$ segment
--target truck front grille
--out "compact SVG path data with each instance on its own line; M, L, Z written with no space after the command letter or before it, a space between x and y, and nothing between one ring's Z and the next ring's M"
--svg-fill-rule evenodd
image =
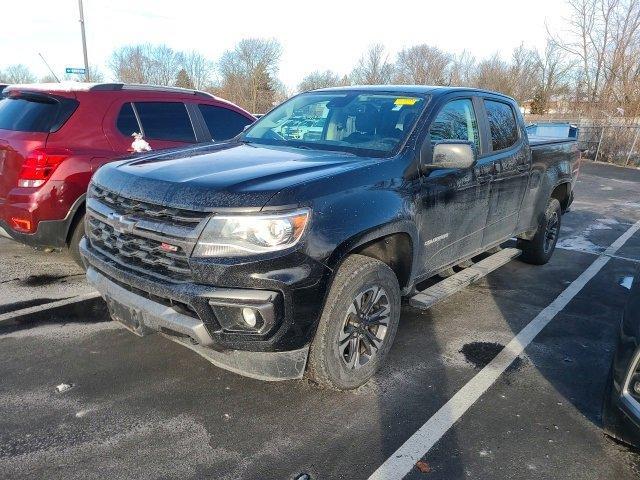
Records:
M179 246L175 252L169 252L164 249L161 242L116 231L112 226L90 216L88 223L88 234L92 245L114 259L128 266L145 270L149 270L153 273L176 280L187 280L190 274L190 270L186 254Z
M88 193L86 231L91 246L121 265L163 279L177 281L187 281L192 277L188 258L210 213L166 207L128 198L93 184Z
M168 207L128 198L105 189L92 183L90 191L91 197L113 209L118 214L132 215L141 220L150 220L180 226L194 227L198 224L206 217L207 213Z

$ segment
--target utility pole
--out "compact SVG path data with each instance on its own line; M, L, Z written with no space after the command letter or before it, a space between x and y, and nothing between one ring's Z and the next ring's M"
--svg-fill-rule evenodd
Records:
M90 82L90 75L87 50L86 42L85 29L83 9L83 5L82 0L78 0L80 19L81 33L82 39L84 60L85 74L85 81Z

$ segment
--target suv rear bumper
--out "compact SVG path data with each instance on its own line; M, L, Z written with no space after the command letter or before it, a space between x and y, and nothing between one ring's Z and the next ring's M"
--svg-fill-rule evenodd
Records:
M193 350L217 366L242 375L262 380L277 380L298 379L304 375L309 346L292 351L276 352L258 352L235 350L217 351L211 348L215 343L207 328L201 320L181 313L172 308L135 294L113 282L90 266L87 270L87 280L103 295L113 317L131 331L141 336L157 332L174 341Z
M34 247L43 247L62 248L66 247L70 229L77 213L83 206L86 194L81 194L70 206L58 205L60 212L54 212L49 205L44 209L39 201L32 200L27 201L23 198L15 202L0 202L0 236L8 237L18 242ZM17 217L29 220L38 227L34 233L27 233L14 230L9 224L11 217ZM43 214L55 219L41 220ZM56 220L56 214L63 218ZM33 197L39 198L34 192Z
M69 229L72 218L67 219L46 221L39 221L37 231L31 234L16 231L9 226L5 221L0 219L0 236L6 237L23 244L33 247L43 247L62 248L66 246Z

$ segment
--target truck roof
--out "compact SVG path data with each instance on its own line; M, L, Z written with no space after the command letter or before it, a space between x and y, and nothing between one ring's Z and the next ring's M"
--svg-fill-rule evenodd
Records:
M449 93L458 91L482 93L502 96L511 100L513 99L501 93L492 91L469 87L438 86L422 85L402 85L390 84L388 85L357 85L337 87L333 87L318 89L313 91L354 91L389 92L404 94L419 94L442 95Z

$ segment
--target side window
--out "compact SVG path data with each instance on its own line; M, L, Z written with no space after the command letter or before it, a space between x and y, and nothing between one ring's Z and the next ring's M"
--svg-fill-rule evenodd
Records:
M518 129L516 120L511 106L505 103L488 100L484 101L490 128L493 151L503 150L512 146L518 141Z
M478 127L472 101L469 99L452 100L444 106L430 126L429 132L432 145L442 140L462 140L472 142L475 147L475 151L479 153L479 146L480 148Z
M180 102L135 102L136 109L140 118L145 138L150 139L183 142L195 142L195 136L191 122L185 105Z
M244 127L253 121L236 112L223 107L203 104L199 104L198 106L211 135L214 141L225 140L232 138L243 131Z
M140 129L132 107L130 103L125 103L122 107L118 115L116 125L119 132L126 136L130 136L134 133L139 133Z

